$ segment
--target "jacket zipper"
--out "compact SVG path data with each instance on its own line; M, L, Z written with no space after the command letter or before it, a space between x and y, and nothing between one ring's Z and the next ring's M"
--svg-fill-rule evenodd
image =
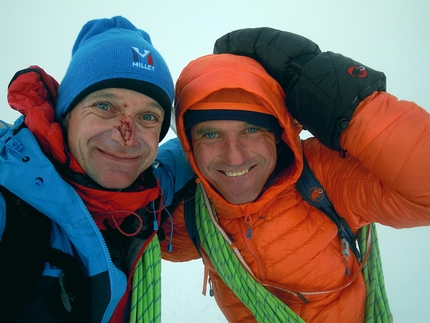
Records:
M266 287L271 287L288 293L292 295L301 299L304 303L309 304L308 300L303 296L304 293L299 292L290 290L277 286L269 284L263 283L261 282L266 280L266 276L262 262L250 239L251 239L252 235L253 234L248 231L252 232L251 223L251 215L246 216L244 221L242 221L240 227L245 246L248 252L253 256L256 261L258 270L259 277L263 278L259 280L253 272L250 273L254 278L259 283ZM245 269L250 267L245 263ZM244 261L243 258L239 258L239 260Z
M265 272L262 263L261 259L256 250L251 240L252 236L252 232L251 221L252 219L250 215L247 215L244 220L244 221L241 222L241 227L240 225L242 237L244 243L247 250L256 261L257 264L258 276L261 277L261 281L264 281L266 278Z
M116 282L115 265L114 267L110 252L106 243L106 242L103 237L101 237L101 241L103 245L107 255L108 259L108 269L110 273L109 277L112 282L111 287L111 295L109 303L111 303L112 299L116 298L117 293ZM97 230L99 230L93 219L91 214L82 199L76 191L74 191L75 194L78 198L86 211L93 222L94 226L96 226ZM117 308L118 303L117 303L113 312L112 311L112 318ZM103 316L106 314L107 307L106 306ZM111 318L107 318L109 323ZM101 231L100 234L101 236Z

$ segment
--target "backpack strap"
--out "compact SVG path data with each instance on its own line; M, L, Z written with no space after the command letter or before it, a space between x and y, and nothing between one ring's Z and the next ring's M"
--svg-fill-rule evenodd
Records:
M191 185L187 185L187 189L186 193L184 197L184 216L186 227L188 234L200 255L202 258L202 254L200 248L200 239L198 233L196 222L196 203L195 199L197 183L193 179Z
M342 242L342 252L345 256L349 256L349 248L352 251L359 261L361 261L361 256L356 244L356 238L346 221L340 216L337 213L329 199L326 192L323 187L316 178L305 157L303 159L304 164L302 173L296 184L297 189L303 198L307 202L324 213L335 223L338 228L338 234Z
M175 193L172 202L170 206L166 208L171 215L180 203L184 203L184 218L187 232L189 236L196 248L201 257L202 255L200 249L200 241L197 229L196 222L195 200L196 188L197 184L195 178L192 178L179 190Z

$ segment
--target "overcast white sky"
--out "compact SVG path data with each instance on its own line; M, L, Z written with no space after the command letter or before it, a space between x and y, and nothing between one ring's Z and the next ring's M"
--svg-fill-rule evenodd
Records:
M0 23L0 94L1 100L0 119L12 123L19 114L8 108L6 99L8 83L16 71L34 64L40 66L60 82L70 60L72 45L83 24L90 19L122 15L150 34L153 44L163 54L175 81L182 69L189 61L203 55L211 53L214 41L225 33L240 28L266 26L285 30L306 36L318 44L323 51L339 52L386 74L388 91L401 99L413 101L430 111L430 64L428 59L430 50L430 0L364 0L358 1L312 0L291 1L283 0L227 0L209 1L205 0L135 1L76 0L64 2L57 0L5 0L0 3L1 18ZM428 322L430 315L429 299L430 281L428 274L430 266L430 227L401 230L379 227L379 237L388 294L396 323ZM226 322L211 298L202 296L203 269L199 260L184 264L163 263L163 322Z

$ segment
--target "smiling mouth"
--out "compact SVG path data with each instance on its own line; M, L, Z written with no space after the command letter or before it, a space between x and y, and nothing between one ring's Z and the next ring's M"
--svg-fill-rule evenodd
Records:
M108 156L113 159L123 161L133 161L137 159L139 157L137 156L121 155L113 153L107 152L108 151L99 150L103 153L107 156Z
M222 172L228 177L236 177L241 176L248 173L250 169L250 168L240 171L236 172L226 172L228 171Z

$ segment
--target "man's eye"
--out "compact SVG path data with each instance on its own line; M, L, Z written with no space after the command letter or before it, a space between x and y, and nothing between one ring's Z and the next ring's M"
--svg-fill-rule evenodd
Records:
M246 129L245 132L251 134L261 133L265 131L266 130L259 127L250 127Z
M108 111L110 107L110 105L108 103L104 102L98 102L93 105L101 110L106 111Z
M158 118L153 114L151 113L146 113L142 115L142 119L145 121L154 121L160 119Z
M243 135L248 138L258 138L267 131L266 129L259 127L249 127L244 130Z
M202 136L206 138L212 139L217 137L217 134L213 132L209 133L207 133Z

